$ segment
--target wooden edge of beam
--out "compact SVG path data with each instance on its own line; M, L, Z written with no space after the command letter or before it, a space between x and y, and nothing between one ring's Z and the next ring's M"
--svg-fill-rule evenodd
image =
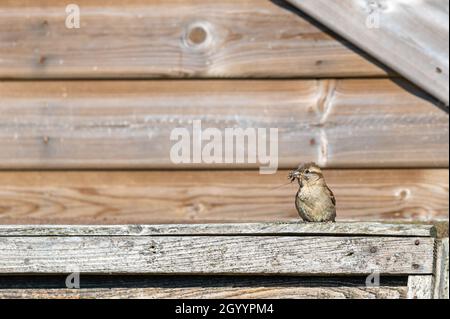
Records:
M408 277L408 286L407 299L432 299L433 294L433 290L434 280L433 275L412 275Z
M180 236L203 235L288 235L332 235L377 236L416 237L435 237L435 228L431 225L378 223L370 222L336 223L307 223L295 221L297 222L257 223L191 224L133 225L0 225L0 237L12 237L19 236L23 237L44 236Z
M449 238L445 238L441 240L437 240L436 245L435 265L434 276L435 279L433 297L435 299L449 299Z

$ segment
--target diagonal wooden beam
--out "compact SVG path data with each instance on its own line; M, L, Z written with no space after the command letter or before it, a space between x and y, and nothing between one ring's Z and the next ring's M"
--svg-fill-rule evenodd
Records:
M449 2L445 0L403 1L386 1L350 0L340 1L318 0L287 0L292 4L305 12L402 75L447 105L449 104Z

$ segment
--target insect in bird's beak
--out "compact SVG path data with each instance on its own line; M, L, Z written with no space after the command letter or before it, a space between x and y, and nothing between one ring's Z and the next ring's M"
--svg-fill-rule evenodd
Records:
M288 179L290 179L291 183L295 181L295 179L299 179L301 174L300 173L298 170L293 170L295 171L291 171L288 176Z

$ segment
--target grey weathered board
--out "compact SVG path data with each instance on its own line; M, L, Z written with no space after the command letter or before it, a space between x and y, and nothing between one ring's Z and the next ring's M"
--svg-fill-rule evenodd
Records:
M286 299L296 298L303 299L402 299L407 297L406 287L385 287L381 286L376 288L356 287L292 287L253 287L245 288L225 287L203 288L108 288L84 289L0 289L0 299L111 299L217 299L271 299L275 298Z
M433 291L434 279L432 275L411 275L408 279L408 288L407 299L432 299L433 295Z
M401 1L366 1L352 0L340 1L318 0L288 0L293 4L344 37L398 72L448 105L449 100L449 0Z
M207 226L181 226L178 235L176 226L162 226L102 227L97 236L94 228L74 226L75 231L58 230L63 237L51 232L51 226L42 226L43 231L39 231L39 226L30 226L28 233L21 227L0 226L0 274L57 274L75 271L88 274L209 274L310 275L366 275L375 272L385 275L409 275L414 274L431 275L433 271L433 254L434 240L431 236L431 228L427 226L403 225L384 226L386 230L384 235L380 225L373 225L374 232L370 237L370 227L356 223L337 226L333 224L317 225L295 223L291 225L244 225L230 225L231 233L240 235L231 235L215 224L208 232ZM392 237L396 226L400 231ZM319 231L313 232L313 227L318 227ZM149 235L138 234L147 231ZM77 236L76 228L81 230Z
M170 224L152 225L79 225L75 226L55 225L0 225L0 237L20 236L25 237L51 236L173 236L228 235L259 235L274 236L278 235L305 236L315 235L320 236L350 236L385 236L408 237L430 237L434 235L434 227L430 225L400 224L392 224L371 222L327 223L283 222L275 223L248 223L198 224L184 224L174 225Z
M135 299L149 298L153 299L168 298L174 299L199 298L230 298L234 299L249 298L334 298L395 299L407 297L407 278L400 277L383 278L379 287L367 287L365 277L317 277L255 276L114 276L80 276L80 289L67 289L66 284L67 276L6 276L0 277L0 298L25 298L104 299L118 298Z
M435 266L435 287L433 295L434 299L449 299L449 239L448 237L437 241L436 247Z

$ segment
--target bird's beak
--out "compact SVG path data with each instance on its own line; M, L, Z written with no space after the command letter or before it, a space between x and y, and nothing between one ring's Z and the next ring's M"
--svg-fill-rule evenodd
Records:
M300 178L300 174L301 176L300 172L296 170L297 171L294 171L290 172L289 176L288 177L291 181L292 182L296 179Z

